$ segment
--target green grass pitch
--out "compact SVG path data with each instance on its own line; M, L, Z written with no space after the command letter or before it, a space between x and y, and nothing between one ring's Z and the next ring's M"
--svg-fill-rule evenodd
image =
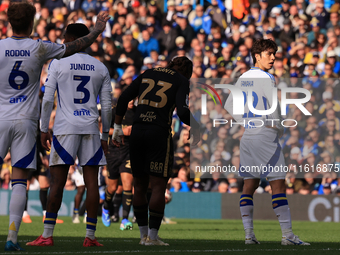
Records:
M70 217L60 217L65 223L56 225L54 233L54 247L33 247L25 246L26 242L31 241L38 237L43 231L42 217L31 217L34 223L28 224L22 223L18 239L21 245L26 251L22 252L5 252L4 247L7 235L9 216L0 216L0 254L37 254L41 255L58 254L170 254L249 254L253 255L262 254L304 254L309 255L318 254L340 254L340 228L339 223L313 222L293 222L293 231L303 240L311 243L311 246L280 246L281 233L278 221L254 221L254 228L257 239L262 243L258 245L244 245L244 234L242 222L238 220L208 220L174 219L178 224L162 225L159 234L162 239L171 245L160 247L139 245L139 231L136 223L133 230L123 231L119 230L119 223L114 223L108 228L101 223L101 218L98 218L96 236L98 241L105 245L101 247L92 247L86 248L82 246L85 234L86 225L82 223L78 224L73 224Z

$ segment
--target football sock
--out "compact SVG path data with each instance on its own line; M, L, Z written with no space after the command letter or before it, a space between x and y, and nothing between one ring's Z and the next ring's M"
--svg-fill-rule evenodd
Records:
M111 209L113 196L114 196L114 193L112 193L112 194L108 192L108 188L106 186L105 193L104 208L104 209L109 210Z
M27 210L28 196L28 191L26 188L26 201L24 211L28 214Z
M135 206L133 207L134 211L134 214L136 218L137 223L139 227L140 233L140 237L143 238L144 234L148 235L148 204L144 204L146 205L139 206Z
M113 200L113 214L117 219L119 216L119 209L122 203L122 194L118 194L116 193Z
M54 213L46 212L46 216L44 222L44 231L42 235L45 239L46 238L53 236L53 234L54 228L56 223L57 213Z
M97 220L98 219L94 218L87 217L86 235L86 237L88 237L93 240L95 239L95 235Z
M152 229L156 229L158 231L160 227L162 220L164 216L164 213L156 212L158 211L149 210L150 217L149 218L149 230Z
M128 190L123 192L122 200L123 210L123 219L128 219L129 214L131 209L132 201L133 193L132 195L132 190Z
M73 213L75 215L79 215L79 209L78 208L74 208Z
M148 229L148 236L149 236L151 240L156 240L158 235L158 229Z
M281 228L282 232L282 236L284 236L290 238L293 236L292 228L290 211L285 193L281 193L281 194L272 195L272 205L275 213L279 221Z
M242 220L244 227L246 238L252 237L254 236L253 229L253 199L252 195L242 194L240 198L240 209Z
M15 245L17 242L17 236L20 226L23 214L25 207L26 196L27 184L27 180L25 179L12 179L12 192L9 207L9 214L10 212L9 221L9 229L8 234L7 241L12 241Z
M42 209L46 211L47 204L48 188L42 188L44 189L40 189L39 194L40 199L42 207Z
M140 233L140 237L141 239L145 236L143 235L148 235L148 226L147 225L145 226L139 226Z

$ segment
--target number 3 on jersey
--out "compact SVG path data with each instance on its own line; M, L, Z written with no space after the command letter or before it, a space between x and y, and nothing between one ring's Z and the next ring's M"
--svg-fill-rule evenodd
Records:
M151 79L144 79L143 78L142 83L146 83L149 84L147 88L145 90L141 95L139 99L138 104L142 104L149 105L156 108L161 108L165 106L167 102L167 97L165 93L164 92L170 88L171 88L172 85L173 84L162 81L158 81L157 85L163 87L154 94L161 98L161 101L159 102L152 101L144 98L154 87L155 85L155 81Z
M76 90L79 92L83 92L84 93L84 97L80 99L74 98L74 103L77 104L84 104L88 102L90 98L90 94L89 90L85 88L86 84L89 82L90 78L90 76L86 76L74 75L72 80L81 81L81 82L78 86Z
M29 77L27 73L23 71L19 70L23 61L16 61L9 76L9 80L8 80L11 87L17 90L21 90L25 88L28 85L29 81ZM17 83L19 79L16 80L17 77L21 77L22 78L22 82L19 84Z

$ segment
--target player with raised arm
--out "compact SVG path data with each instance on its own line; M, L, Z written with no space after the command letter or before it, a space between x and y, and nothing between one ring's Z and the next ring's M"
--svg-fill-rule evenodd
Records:
M286 196L285 177L286 173L283 171L269 171L270 167L283 167L285 163L281 147L278 141L282 134L281 117L279 104L273 113L269 115L257 115L252 113L249 109L247 104L245 104L244 115L237 115L233 114L233 96L229 95L225 105L226 109L238 123L246 123L245 131L241 139L240 148L240 174L244 179L243 191L240 200L240 209L245 232L245 244L259 244L253 231L253 195L259 184L260 178L267 178L270 184L272 191L272 205L280 224L282 232L282 245L311 245L302 241L292 232L292 226L290 212ZM235 85L241 89L246 100L248 100L248 93L252 93L253 100L253 105L256 110L266 110L275 107L272 93L275 86L275 78L267 72L273 67L277 46L275 42L271 40L260 39L255 41L251 51L255 67L241 75ZM265 119L275 119L274 125ZM249 171L249 169L253 169L257 167L257 171ZM261 126L260 121L267 124Z
M25 205L26 195L27 177L30 169L36 169L36 137L39 114L39 82L42 66L49 59L54 58L58 59L69 56L91 45L97 37L105 29L108 18L108 14L102 13L97 16L97 21L94 29L90 34L75 41L62 45L40 40L33 40L29 38L33 28L33 22L36 11L35 7L28 3L12 3L9 7L7 13L8 19L13 31L13 36L0 41L0 71L2 78L0 81L0 119L1 123L0 130L0 164L7 153L9 148L12 156L12 190L9 208L10 213L9 220L9 230L5 250L10 251L23 250L17 242L17 237Z
M44 222L44 233L34 241L26 244L32 246L53 246L53 233L58 211L61 205L64 187L67 179L68 171L78 157L79 163L83 168L84 181L87 189L86 202L87 216L86 237L83 244L84 247L95 246L102 246L95 238L95 234L97 219L97 212L99 204L98 174L99 166L106 165L105 155L108 148L107 142L111 119L111 86L109 73L104 64L85 53L81 52L67 58L52 61L50 65L47 80L45 84L45 92L42 104L41 123L41 141L44 148L48 151L51 143L50 165L51 185L47 205L46 218ZM88 29L83 23L69 24L65 33L65 42L71 42L89 33ZM49 121L53 106L55 90L57 91L58 99L58 105L53 130L53 139L48 131ZM99 136L97 100L99 94L101 104L102 138Z
M200 139L199 125L194 119L188 108L189 88L189 80L192 74L193 63L186 57L177 57L170 62L167 68L159 68L149 69L135 79L129 87L123 92L118 101L116 112L113 137L113 141L119 146L120 142L125 143L119 139L123 139L122 120L127 108L128 102L138 96L138 104L134 118L132 129L129 141L130 145L130 158L132 171L134 178L134 195L133 204L134 212L140 231L141 245L169 245L158 238L158 233L164 214L165 201L164 196L169 177L171 177L174 152L173 148L171 131L172 115L176 106L177 108L177 114L184 123L191 126L191 132L193 136L193 144L197 144ZM149 183L150 182L152 192L149 205L146 196ZM148 220L148 211L151 217Z

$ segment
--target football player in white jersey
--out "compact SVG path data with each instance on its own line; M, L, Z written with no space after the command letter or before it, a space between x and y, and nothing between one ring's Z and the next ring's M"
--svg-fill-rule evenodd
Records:
M237 115L233 113L233 95L229 96L226 102L225 107L228 111L238 123L245 123L245 131L241 140L240 147L240 169L239 173L244 179L243 191L240 200L240 209L246 237L245 244L259 244L253 231L253 195L259 184L260 178L267 178L272 189L272 205L280 224L282 232L281 245L311 245L302 241L292 232L291 218L288 203L285 192L285 177L286 173L282 170L285 165L283 154L278 140L281 136L283 131L281 124L281 115L279 106L273 97L273 89L275 86L275 80L273 76L267 72L272 68L275 58L275 54L277 50L277 46L275 42L271 40L260 39L254 42L253 46L251 51L255 67L241 75L235 86L242 90L245 101L244 115ZM266 115L258 115L253 113L249 110L247 102L249 93L252 93L253 103L253 107L257 110L266 110L277 105L276 109L272 114ZM275 167L280 171L271 171ZM277 121L266 121L274 118Z
M90 45L105 28L108 18L107 14L102 13L98 15L97 21L94 30L88 35L73 42L61 45L40 40L33 40L29 38L33 28L33 21L36 10L34 6L28 3L13 3L8 7L7 15L13 31L13 36L0 41L0 74L1 72L0 87L0 162L1 164L10 147L13 171L12 172L12 190L9 208L10 213L9 220L9 230L5 250L10 251L23 250L17 242L17 237L25 205L26 195L27 177L30 169L36 169L36 134L39 116L39 101L38 97L39 87L39 80L42 66L49 59L66 57L71 55Z
M33 246L53 246L53 233L58 211L61 205L64 187L67 179L68 171L78 157L80 166L82 166L85 184L87 191L86 199L87 219L86 235L83 245L84 247L95 246L102 246L95 238L95 234L99 201L98 174L99 166L106 165L105 155L108 149L108 136L110 128L112 111L111 106L111 85L109 72L103 63L85 53L81 52L60 60L53 60L50 65L45 87L45 92L42 103L41 122L41 138L42 146L47 150L51 149L50 160L51 186L47 204L47 208L43 234L33 241L26 244ZM65 34L65 42L71 42L89 33L88 28L83 24L77 23L68 25ZM58 104L53 129L53 139L48 131L49 122L54 102L55 91L57 91L57 100ZM99 115L97 107L97 100L98 94L101 102L102 139L99 132L98 121Z

